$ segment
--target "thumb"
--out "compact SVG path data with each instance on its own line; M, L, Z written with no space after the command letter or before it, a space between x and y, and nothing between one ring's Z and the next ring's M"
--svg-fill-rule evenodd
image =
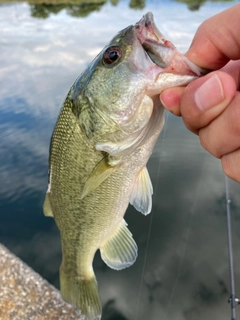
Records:
M234 96L236 91L236 84L233 78L228 74L222 71L216 71L193 82L187 87L185 92L182 97L180 107L181 113L185 124L192 132L198 133L199 129L205 127L222 113L228 105Z
M207 126L211 122L223 112L234 96L236 91L236 83L232 76L225 72L221 71L215 71L190 83L185 89L181 88L173 88L165 90L161 95L161 100L164 105L175 114L181 115L186 126L189 130L197 134L200 129Z

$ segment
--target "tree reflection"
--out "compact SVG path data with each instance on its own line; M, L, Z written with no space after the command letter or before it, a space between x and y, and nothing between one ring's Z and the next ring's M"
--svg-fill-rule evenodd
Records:
M189 10L192 11L196 11L200 9L202 5L204 5L207 0L174 0L174 1L183 3L187 4ZM232 2L235 0L209 0L212 2Z
M109 2L114 6L117 6L119 2L124 0L61 0L57 1L53 0L36 0L27 0L28 4L29 2L32 17L45 19L49 17L50 14L56 14L65 9L69 15L76 17L84 17L88 16L91 12L95 11L99 11L103 5ZM208 0L173 0L176 2L180 2L186 4L189 10L196 11L200 9L201 7ZM146 5L147 0L129 0L129 7L133 9L144 9ZM212 2L232 2L235 0L209 0ZM3 3L11 2L11 0L0 0L0 4ZM20 2L25 0L14 0Z
M49 4L43 3L45 4L34 4L30 5L31 16L37 18L43 18L43 19L47 18L50 14L51 13L57 14L58 13L67 6L63 5L65 4L60 4L52 5L54 4Z
M44 3L30 4L31 16L37 18L41 18L43 19L48 18L51 13L56 14L60 12L61 10L65 9L69 15L76 17L84 17L88 16L91 12L100 10L103 5L108 1L106 0L99 0L90 2L86 0L86 2L77 3L75 4L67 3L50 4ZM31 3L33 2L32 0Z
M143 9L145 6L145 0L130 0L130 5L129 3L130 8L137 9Z
M104 305L103 310L102 320L129 320L119 311L118 310L116 306L116 301L113 299L111 299Z
M111 4L115 6L122 0L110 0Z
M205 0L176 0L174 1L179 2L186 3L187 5L189 10L191 11L195 11L199 10L202 5L207 1Z
M107 0L104 1L104 0L98 3L85 3L78 5L68 5L66 9L68 14L75 17L84 17L88 16L91 12L95 11L99 11L104 4L105 4Z

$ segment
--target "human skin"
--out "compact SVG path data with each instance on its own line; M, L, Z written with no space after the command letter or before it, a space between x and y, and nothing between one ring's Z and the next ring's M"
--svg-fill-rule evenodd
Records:
M182 116L184 123L189 130L198 135L202 146L213 155L221 160L223 169L226 174L233 179L240 182L240 97L239 89L240 79L240 38L239 34L240 26L240 4L238 4L210 18L201 24L196 33L192 43L186 55L189 59L199 66L213 71L189 84L187 87L177 87L165 90L160 96L161 101L167 110L178 116Z

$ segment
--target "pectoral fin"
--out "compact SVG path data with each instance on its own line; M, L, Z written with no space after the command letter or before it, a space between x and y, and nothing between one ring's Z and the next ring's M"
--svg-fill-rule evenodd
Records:
M106 152L112 156L117 157L122 155L129 154L135 149L137 144L140 139L141 139L142 135L141 133L132 133L134 134L130 135L121 141L117 142L110 142L112 141L106 142L98 142L96 145L96 150Z
M43 207L43 211L45 216L54 217L50 204L49 197L49 193L47 193L45 199Z
M113 166L109 165L107 156L106 158L105 156L96 166L91 173L85 184L82 192L80 198L82 199L88 194L93 191L105 180L116 170L117 166Z
M137 257L137 246L133 238L131 233L127 227L125 220L123 222L110 239L107 240L100 249L102 259L111 268L116 270L120 270L128 267L132 265L135 261Z
M136 210L140 211L142 214L146 215L150 213L152 206L152 199L153 189L150 177L148 171L146 167L144 167L139 173L134 183L130 197L130 203L134 206Z

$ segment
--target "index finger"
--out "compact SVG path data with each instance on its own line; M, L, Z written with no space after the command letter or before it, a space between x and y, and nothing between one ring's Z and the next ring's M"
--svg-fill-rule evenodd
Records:
M236 4L228 9L204 21L200 26L197 31L190 47L186 55L188 59L189 59L200 67L212 70L216 70L222 67L230 60L235 60L240 58L240 39L239 35L240 23L240 4Z

